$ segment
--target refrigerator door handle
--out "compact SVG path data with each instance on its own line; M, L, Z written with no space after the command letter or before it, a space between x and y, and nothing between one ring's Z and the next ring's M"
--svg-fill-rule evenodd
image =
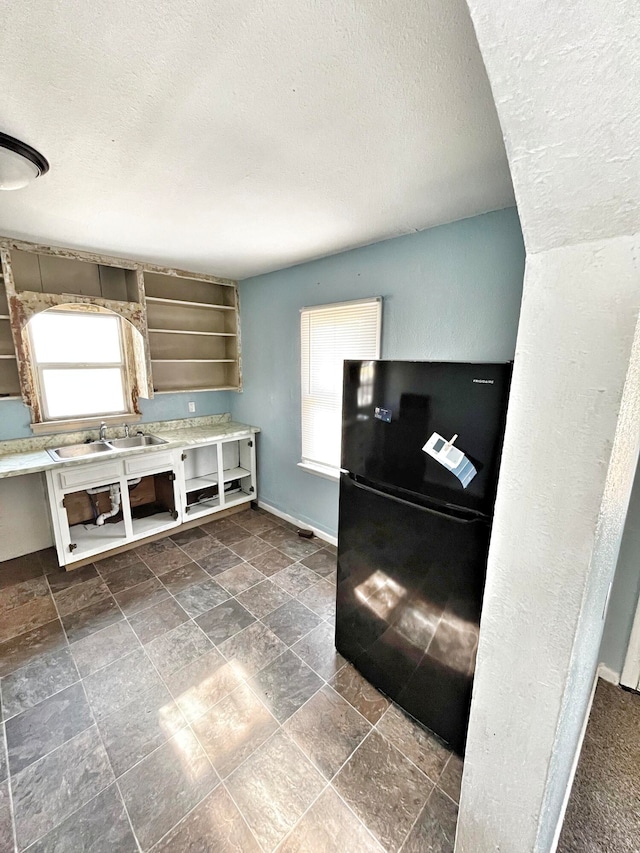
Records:
M480 518L469 518L463 519L451 514L408 501L395 495L390 494L359 482L351 477L350 479L351 484L357 488L373 494L396 502L403 505L440 517L458 524L467 525L485 520Z

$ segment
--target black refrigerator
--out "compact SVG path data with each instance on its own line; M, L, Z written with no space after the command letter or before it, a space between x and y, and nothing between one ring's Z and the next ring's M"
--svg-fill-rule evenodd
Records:
M489 542L511 374L511 364L378 361L345 361L344 376L341 477L340 482L336 648L370 681L462 755L466 738Z

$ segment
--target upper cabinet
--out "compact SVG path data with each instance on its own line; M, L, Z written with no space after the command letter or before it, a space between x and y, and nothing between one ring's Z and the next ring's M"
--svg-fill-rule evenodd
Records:
M202 390L237 390L241 389L240 342L237 283L232 280L99 255L9 240L0 241L4 287L0 286L0 398L21 397L32 408L35 422L39 420L31 370L28 338L25 328L30 319L40 311L79 304L117 313L140 332L144 352L135 352L130 361L140 367L140 376L145 375L145 382L139 384L140 397L160 393Z
M241 385L239 350L238 304L236 283L228 280L189 277L185 274L153 272L145 270L144 275L150 348L154 388L156 392L203 390L238 390Z

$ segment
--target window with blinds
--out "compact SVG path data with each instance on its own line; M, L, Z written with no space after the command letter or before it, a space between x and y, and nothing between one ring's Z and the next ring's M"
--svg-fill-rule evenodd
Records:
M301 309L301 332L302 464L312 467L338 470L340 463L343 363L345 359L376 359L380 357L382 298L374 298L305 308Z

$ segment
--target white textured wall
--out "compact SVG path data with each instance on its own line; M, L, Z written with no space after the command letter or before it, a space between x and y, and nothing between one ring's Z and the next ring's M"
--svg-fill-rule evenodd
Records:
M0 479L0 562L49 547L53 542L44 474L32 474L10 478Z
M640 68L637 58L640 22L636 0L589 0L572 4L552 4L542 0L468 0L503 130L528 253L511 397L491 548L456 848L465 853L548 853L553 847L597 662L607 588L613 575L638 454L640 373L634 341L640 302Z

